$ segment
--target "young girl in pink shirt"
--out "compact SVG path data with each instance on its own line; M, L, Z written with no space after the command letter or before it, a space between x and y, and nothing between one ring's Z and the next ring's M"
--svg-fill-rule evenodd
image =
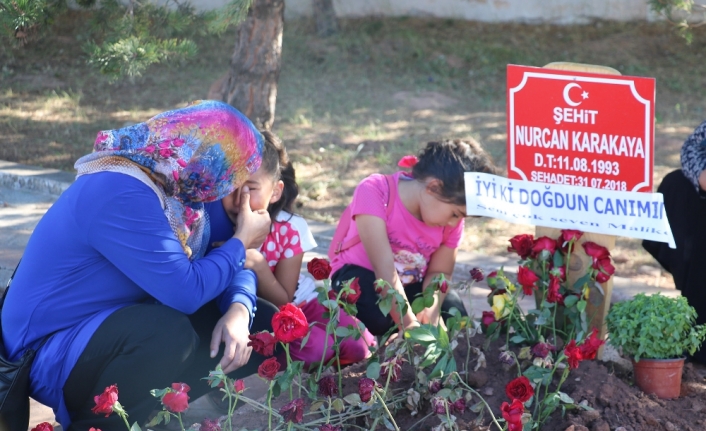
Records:
M256 272L258 281L257 296L279 307L291 301L302 309L309 323L316 322L305 346L301 348L301 340L290 343L290 354L293 360L303 361L307 370L312 363L321 361L323 354L325 365L334 357L334 339L332 333L326 343L326 324L328 320L321 316L327 311L317 300L314 281L311 277L300 273L304 254L317 246L305 220L294 213L292 208L299 191L294 170L281 141L272 133L265 131L261 133L265 139L261 167L245 182L250 194L250 206L253 211L267 209L271 216L272 224L270 232L260 248L247 250L245 266ZM366 331L360 339L345 338L340 347L339 361L344 365L361 361L371 356L367 345L374 346L375 338ZM239 208L239 194L238 190L221 201L223 208L234 224ZM358 321L340 309L339 326L357 325ZM324 355L324 345L328 346Z
M380 174L374 174L364 179L356 188L349 208L352 221L342 244L354 242L357 236L361 241L337 253L332 260L332 288L339 292L343 282L358 277L362 293L357 303L358 317L373 335L384 335L395 325L399 328L411 328L421 323L442 324L441 313L456 308L465 316L465 308L458 294L451 289L448 293L436 292L434 304L414 316L410 303L441 273L450 281L454 269L457 250L462 238L466 210L464 172L479 172L492 173L496 170L488 156L475 141L447 140L440 142L431 142L419 153L411 173L397 172L389 178ZM380 293L385 296L390 286L406 298L407 314L399 315L394 304L390 315L384 316L377 305L378 296L373 285L378 278L385 281L390 285Z

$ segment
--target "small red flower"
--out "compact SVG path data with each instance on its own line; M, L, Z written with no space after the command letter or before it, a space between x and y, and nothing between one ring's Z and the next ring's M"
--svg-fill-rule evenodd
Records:
M508 431L522 431L523 426L522 421L522 415L524 412L524 406L522 402L516 399L514 399L511 404L506 403L508 402L503 402L501 406L501 410L503 417L507 422L508 426Z
M555 351L556 347L548 343L542 343L540 342L531 348L531 352L533 356L541 358L546 358L550 351Z
M89 431L102 431L98 428L91 427L90 429L89 427Z
M118 389L116 384L106 387L103 393L94 397L94 401L96 404L96 406L92 408L92 412L96 414L105 414L105 417L108 417L113 411L113 406L118 400Z
M470 270L470 278L476 282L480 282L484 279L484 275L482 269L478 268L474 268Z
M301 423L303 418L305 403L304 399L300 398L297 398L286 404L279 410L280 415L282 415L285 422Z
M328 279L330 275L331 271L331 267L329 261L325 259L319 258L314 258L307 263L307 269L310 274L317 280L321 280Z
M550 280L546 296L546 301L549 303L556 303L563 304L564 300L563 296L559 293L560 285L560 279L550 274Z
M551 256L555 252L557 245L555 240L550 238L546 236L544 236L535 240L532 249L531 256L536 258L542 251L547 250Z
M382 364L380 378L381 376L381 381L387 381L389 375L390 382L396 382L400 380L401 376L401 366L404 359L400 356L396 356L388 361Z
M536 283L540 278L530 269L524 266L520 266L518 272L518 277L517 275L518 282L522 287L525 295L531 295L536 288L537 288Z
M187 393L190 389L189 385L182 383L173 383L170 390L162 396L162 403L170 412L177 413L181 413L188 409L188 403L189 397Z
M517 399L523 403L530 399L534 394L534 390L530 383L529 379L525 376L521 376L512 380L506 385L505 390L506 394L509 399Z
M583 233L582 231L569 229L565 229L561 231L560 241L561 239L562 243L564 242L568 242L572 240L577 241L582 237Z
M280 365L278 361L275 357L272 357L262 362L258 368L258 375L262 378L269 381L273 380L280 368Z
M337 301L338 300L338 296L336 292L334 290L330 290L327 292L327 296L329 300Z
M402 157L398 163L398 166L404 168L411 168L415 166L418 162L418 158L416 156L412 155L407 155L403 157Z
M584 359L582 356L580 349L576 345L576 340L571 340L566 346L564 350L564 354L566 355L569 366L570 369L574 369L578 368L580 361Z
M274 350L276 346L277 340L270 332L262 331L257 333L248 335L248 337L250 340L247 345L252 347L255 352L266 357L272 356L274 354Z
M367 403L372 398L372 394L376 384L374 380L366 377L359 379L358 386L358 391L361 401Z
M235 392L240 394L241 393L245 390L245 384L243 380L241 379L237 379L234 384L234 388Z
M55 429L54 428L50 423L46 422L41 422L43 423L40 423L31 430L32 431L52 431Z
M587 241L582 244L586 254L592 257L594 264L599 260L610 256L610 253L607 248L590 241Z
M597 329L594 327L591 333L583 342L579 347L580 354L582 359L588 360L592 360L596 358L597 353L599 349L605 342L599 338Z
M450 407L448 402L445 398L441 397L434 397L431 401L433 412L438 415L447 415L447 409Z
M509 252L516 252L523 260L530 256L534 243L534 239L533 235L529 234L519 234L509 240L511 246L507 248Z
M441 390L443 386L442 385L441 381L437 379L432 379L428 384L430 394L434 394Z
M598 270L596 274L596 280L600 283L606 283L615 272L615 268L612 263L610 257L600 258L597 262L594 262L593 267Z
M205 418L201 423L201 428L200 426L199 431L221 431L221 428L217 419L211 419Z
M464 414L466 406L466 402L464 398L458 398L452 405L454 410L460 414Z
M274 331L274 335L277 340L284 343L288 343L303 338L310 331L306 317L301 309L292 303L288 303L280 307L279 311L272 317L271 323Z
M448 290L448 283L446 279L444 278L443 278L436 283L436 287L442 294L446 294Z
M318 382L318 394L327 397L333 397L337 396L338 392L338 387L334 375L329 375L321 378Z
M348 286L355 293L349 293L345 292L341 295L341 299L346 302L350 304L355 304L361 296L361 288L359 284L359 278L355 277Z
M332 424L324 424L319 427L319 431L342 431L341 427L330 425Z
M486 326L488 326L496 321L495 317L495 313L492 311L483 311L482 314L481 323Z

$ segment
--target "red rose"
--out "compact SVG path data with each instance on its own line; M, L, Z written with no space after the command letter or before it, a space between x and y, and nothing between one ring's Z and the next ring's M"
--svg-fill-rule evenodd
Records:
M525 376L521 376L512 380L506 385L505 390L506 394L509 399L517 399L523 403L530 399L534 394L534 390L530 383L529 379Z
M262 362L258 368L258 375L262 378L266 380L273 380L280 368L280 365L278 361L275 357L272 357Z
M304 399L298 398L291 401L282 407L279 411L280 415L282 415L285 422L301 423L302 422L305 404Z
M464 398L458 398L452 405L454 410L458 412L460 414L464 414L466 406L466 403Z
M540 342L531 348L531 352L533 356L541 358L546 358L550 351L555 351L556 347L548 343L542 343Z
M330 425L332 424L324 424L319 427L319 431L342 431L341 427Z
M518 272L517 278L518 282L522 287L525 295L531 295L537 287L535 283L540 279L533 271L528 268L524 266L520 266Z
M482 281L484 279L484 275L482 269L478 268L474 268L470 270L470 276L473 281L478 282Z
M593 242L587 241L582 244L586 254L592 257L594 263L601 259L605 258L610 256L608 249L604 247Z
M442 384L439 379L434 379L428 383L429 390L431 394L434 394L438 392L443 388Z
M329 300L337 301L338 299L337 293L333 290L329 290L327 293L327 296Z
M94 401L96 404L96 406L92 408L92 412L96 414L105 414L105 417L108 417L113 411L113 406L118 400L118 389L116 384L106 387L103 393L99 395L94 396Z
M550 274L550 280L546 296L546 301L549 303L556 303L563 304L564 297L561 295L559 291L560 287L560 279Z
M355 293L350 293L344 292L341 296L342 300L350 304L355 304L361 296L361 288L359 284L359 278L354 278L348 286Z
M446 399L442 397L434 397L431 401L433 412L438 415L446 415L449 405Z
M40 423L31 430L32 431L52 431L55 429L54 428L50 423L46 422L41 422L43 423Z
M201 423L201 425L199 429L199 431L221 431L221 428L217 419L211 419L205 418Z
M496 321L495 317L495 313L492 311L483 311L482 313L482 317L481 321L483 325L488 326Z
M182 383L173 383L170 390L162 397L162 403L170 412L177 413L181 413L188 409L188 403L189 397L187 393L190 389L189 385Z
M268 357L274 355L274 350L276 346L277 340L270 332L262 331L257 333L248 335L248 337L250 340L247 345L252 347L254 351L261 355Z
M564 353L567 358L568 363L570 369L574 369L578 368L580 362L583 358L580 349L576 345L576 340L572 340L565 346Z
M372 393L375 387L376 383L374 380L366 377L359 379L358 387L359 385L358 391L361 401L367 403L372 397Z
M569 229L565 229L561 231L561 233L560 240L563 246L564 241L565 242L569 242L572 240L575 242L579 240L582 237L583 233L582 231Z
M557 244L555 240L550 238L546 236L544 236L535 240L532 249L531 256L536 258L541 252L547 250L551 256L555 252Z
M280 311L274 314L271 323L274 331L274 335L277 340L284 343L288 343L303 338L309 331L307 319L301 309L292 303L288 303L280 307Z
M382 381L386 382L389 374L389 382L396 382L400 380L401 376L401 367L403 360L403 358L399 356L395 356L395 357L386 362L383 363L381 367L381 372L380 376Z
M330 264L327 259L318 258L314 258L307 263L307 269L310 274L317 280L321 280L328 279L331 272L331 268Z
M594 261L593 267L599 271L596 274L596 280L600 283L606 283L615 272L615 268L612 263L610 257L600 258L597 262Z
M446 279L442 277L441 279L436 281L435 286L435 288L443 294L447 293L448 289L448 283Z
M598 330L594 327L591 333L584 341L579 347L580 354L582 359L588 360L592 360L596 358L597 353L599 349L605 342L598 337Z
M335 397L338 393L338 387L334 375L329 375L321 378L318 382L318 394L327 397Z
M411 168L415 166L418 162L418 158L416 156L412 155L407 155L403 157L402 157L398 163L398 166L404 168Z
M504 401L501 406L501 410L503 417L508 423L508 431L522 431L523 426L522 421L522 415L524 412L524 406L522 402L514 398L511 405Z
M98 428L91 427L90 429L89 427L89 431L102 431Z
M513 251L517 253L523 260L530 256L534 243L534 239L533 235L529 234L520 234L510 239L511 246L507 250L511 252Z
M243 380L239 379L240 380L236 380L234 384L234 389L236 393L242 393L245 389L245 385Z

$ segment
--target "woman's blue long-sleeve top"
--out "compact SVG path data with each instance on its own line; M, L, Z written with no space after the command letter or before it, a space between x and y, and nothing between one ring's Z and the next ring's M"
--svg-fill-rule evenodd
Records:
M159 302L187 314L192 313L209 301L217 299L222 312L235 302L240 302L252 312L256 299L254 272L242 269L245 259L245 249L239 240L231 239L202 258L190 262L170 226L157 195L149 186L128 175L111 172L100 172L79 177L59 198L40 221L30 239L2 310L2 333L8 356L15 361L29 346L35 348L48 335L53 334L37 353L31 372L31 396L54 409L60 423L67 429L70 421L64 402L62 389L69 374L93 334L102 322L117 309L139 303Z

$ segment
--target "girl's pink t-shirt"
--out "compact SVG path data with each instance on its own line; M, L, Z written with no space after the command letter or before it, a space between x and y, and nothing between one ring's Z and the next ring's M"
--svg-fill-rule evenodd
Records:
M357 215L363 214L376 216L386 221L388 237L394 257L395 266L401 281L404 285L423 280L432 254L441 246L444 238L444 228L429 226L416 218L407 210L397 193L394 197L394 205L391 213L387 216L388 184L384 175L373 174L363 180L356 188L350 206L353 220L345 237L344 242L359 234L354 220ZM374 270L361 242L343 251L332 260L332 273L347 264L351 264ZM448 248L457 248L461 241L464 227L464 219L450 230L444 243ZM393 180L398 184L402 181L415 181L403 172L398 172L393 175Z

